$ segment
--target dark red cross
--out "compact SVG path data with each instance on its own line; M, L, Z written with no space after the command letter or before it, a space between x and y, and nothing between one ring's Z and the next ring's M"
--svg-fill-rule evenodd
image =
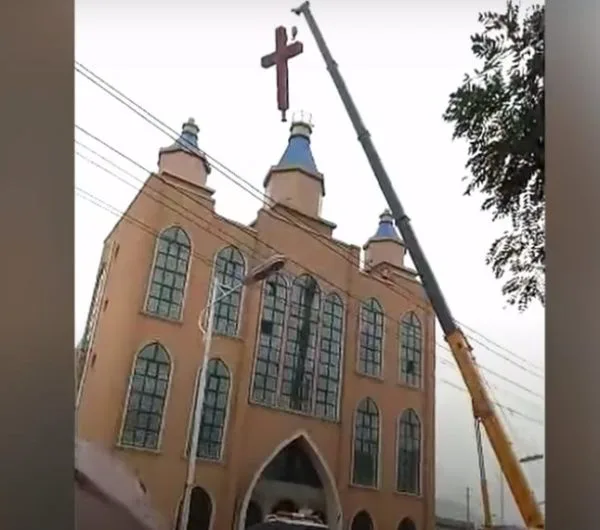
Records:
M261 66L264 68L269 68L276 65L277 93L278 108L282 114L282 121L286 122L286 112L289 108L288 66L288 60L303 53L303 44L297 41L288 45L287 40L287 32L285 27L281 26L276 28L275 33L275 52L261 58Z

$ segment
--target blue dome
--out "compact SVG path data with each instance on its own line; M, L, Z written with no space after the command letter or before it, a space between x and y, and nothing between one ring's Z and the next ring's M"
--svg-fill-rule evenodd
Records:
M198 138L199 128L193 118L189 118L187 122L182 125L182 132L176 141L171 146L160 149L160 153L168 153L184 151L202 159L205 167L208 174L212 171L204 153L198 148Z
M276 167L280 168L291 167L297 167L305 170L313 174L319 174L310 146L310 138L311 128L308 124L301 122L296 122L292 124L290 137L286 148L279 162Z
M396 228L394 224L394 221L390 211L386 209L380 216L379 225L375 234L371 239L393 239L399 241L401 241L400 237Z

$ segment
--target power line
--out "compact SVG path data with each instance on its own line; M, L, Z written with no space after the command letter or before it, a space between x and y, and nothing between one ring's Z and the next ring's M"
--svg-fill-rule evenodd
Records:
M501 409L503 409L511 414L544 427L544 422L536 418L527 415L511 407L502 404L497 402L494 402L495 405ZM441 382L450 386L459 391L469 394L468 390L455 383L443 378L439 377L437 379Z
M151 125L176 141L180 138L178 133L143 107L124 94L112 85L79 62L75 60L75 70L102 90L135 113ZM270 202L270 198L257 188L210 155L204 151L204 154L216 170L254 197L260 200ZM323 245L339 255L344 259L353 263L348 256L340 252L338 248L332 247L325 242L321 235L294 219L287 219L287 221L308 232ZM507 356L493 350L485 344L470 336L473 341L512 364L538 378L543 379L542 375L524 367ZM427 310L414 295L402 286L389 286L395 292L423 309ZM526 359L507 349L502 347L507 353L525 363L532 364ZM472 329L457 320L457 323L466 329ZM476 332L480 336L493 343L492 339L488 339L483 334ZM409 295L398 292L396 287L400 288Z
M157 231L153 229L148 225L131 215L124 212L120 212L118 209L87 191L78 186L75 186L76 194L83 199L108 212L116 216L126 220L141 230L155 237L161 235ZM515 415L519 416L528 421L539 424L543 424L540 421L520 412L520 411L497 402L495 402L495 405L506 410ZM467 390L443 378L438 378L442 383L447 384L461 391L468 393ZM197 253L193 253L193 256L198 258L210 267L212 267L212 263L208 258ZM352 311L348 308L349 313Z
M160 203L193 223L197 224L193 217L199 217L196 213L175 201L167 195L149 186L148 187L154 192L162 196L177 206L177 210L162 201ZM139 163L83 128L76 124L76 128L131 163L149 173L153 173ZM541 395L511 379L504 376L485 366L478 363L480 369L518 388L539 398L544 399ZM267 256L258 255L244 242L236 238L231 234L227 234L217 226L212 227L227 236L227 240L218 237L227 244L233 244L244 249L253 257L263 259ZM193 195L177 187L171 187L174 191L186 197L205 210L212 212L209 207L201 202ZM290 258L289 261L293 263L327 283L334 285L330 280L317 273L301 263ZM135 186L95 162L90 162L99 168L137 190ZM113 166L137 181L144 185L144 181L112 162L108 162ZM281 250L258 238L263 245L276 253L282 253ZM360 305L363 301L336 285L336 288L351 298L357 300ZM103 159L107 159L81 142L76 142L91 152ZM396 325L401 324L398 320L387 313L383 313L385 317ZM436 343L437 346L452 354L451 350L444 344ZM182 214L179 208L190 214L192 218ZM79 153L77 154L82 158L91 161ZM157 200L148 193L147 195L154 200ZM199 218L208 223L207 219Z
M186 208L158 190L147 184L140 192L145 194L152 200L156 201L195 224L204 230L208 230L208 226L200 226L193 217L198 217L196 213ZM244 250L249 251L250 257L257 257L264 260L264 257L250 249L247 245L230 234L227 234L217 226L212 226L211 229L215 229L225 235L227 240L213 232L212 234L225 243L229 245L237 243ZM327 283L331 285L350 299L353 299L361 303L362 301L344 289L334 284L325 278L312 271L302 264L289 259L293 263ZM135 185L94 161L76 151L76 155L133 188L137 189ZM178 206L177 210L170 205L158 199L151 194L147 192L147 188L151 190L155 193L164 197L170 202ZM109 161L111 165L136 180L144 184L143 180L136 177L116 164ZM91 148L81 142L76 141L76 143L103 159L108 160ZM277 253L281 253L278 249L274 248L264 241L259 239L261 243ZM207 257L201 256L203 262L207 264L211 267L213 262ZM398 324L397 320L384 313L384 316L393 323ZM180 208L191 214L191 218L182 213L179 209ZM495 375L499 375L483 366L479 365L482 370L487 370ZM446 346L436 342L436 345L450 351ZM442 359L447 363L456 368L450 360ZM395 339L399 339L399 331L396 331ZM512 380L506 379L507 382L515 384ZM128 159L133 163L137 163L131 159ZM394 329L398 330L398 326Z

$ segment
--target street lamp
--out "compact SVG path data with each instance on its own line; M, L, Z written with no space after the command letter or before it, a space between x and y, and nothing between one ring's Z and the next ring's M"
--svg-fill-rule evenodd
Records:
M525 463L533 461L541 460L545 457L544 456L543 454L534 454L532 455L526 456L520 459L519 462L521 463Z
M287 260L283 255L274 255L253 268L240 282L228 289L221 291L222 287L217 277L214 277L210 290L208 303L202 311L198 321L198 326L203 338L204 346L204 351L196 395L192 428L192 435L189 447L188 466L182 508L179 520L179 530L186 530L189 517L192 490L195 482L196 465L199 437L207 379L207 369L211 347L214 321L215 304L246 286L260 282L282 269ZM206 328L202 327L207 312Z

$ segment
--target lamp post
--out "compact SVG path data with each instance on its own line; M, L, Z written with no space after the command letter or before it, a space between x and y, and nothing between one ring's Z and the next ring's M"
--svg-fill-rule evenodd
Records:
M524 457L519 460L520 463L525 463L544 459L544 455L542 454L533 454Z
M193 419L191 440L189 445L188 464L184 494L181 512L178 526L179 530L187 530L190 511L191 494L195 481L197 453L207 379L207 370L212 340L214 321L214 314L216 303L236 292L245 286L260 282L282 269L286 262L286 258L281 255L275 255L261 263L246 275L242 281L232 287L221 292L222 287L219 280L215 277L210 288L208 303L202 311L198 321L198 326L203 338L204 350L196 394ZM207 311L206 328L202 327Z

